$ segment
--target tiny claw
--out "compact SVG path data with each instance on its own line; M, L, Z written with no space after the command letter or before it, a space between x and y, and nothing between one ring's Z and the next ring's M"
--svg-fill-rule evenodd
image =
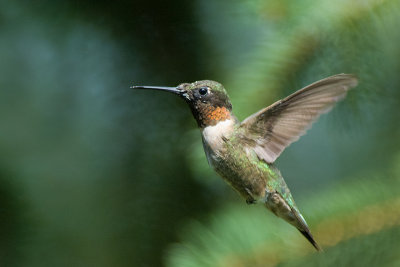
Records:
M249 205L254 204L257 202L253 199L246 199L246 203Z

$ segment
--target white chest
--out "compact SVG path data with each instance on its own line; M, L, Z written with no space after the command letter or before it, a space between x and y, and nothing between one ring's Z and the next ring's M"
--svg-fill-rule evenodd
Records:
M234 131L235 121L234 119L230 119L228 120L222 121L217 124L213 126L207 126L207 127L203 129L202 134L206 149L206 147L212 151L206 151L207 155L209 153L216 154L223 149L224 140L229 139L233 132Z

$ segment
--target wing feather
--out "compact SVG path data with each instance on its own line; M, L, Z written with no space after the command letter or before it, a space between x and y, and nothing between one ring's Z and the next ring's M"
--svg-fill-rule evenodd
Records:
M322 114L328 112L335 104L346 96L348 90L356 86L358 81L355 76L347 74L338 74L318 81L269 106L250 116L243 121L240 126L242 133L241 137L245 144L253 149L260 159L262 159L269 163L274 162L284 149L292 143L296 141L310 128L312 123Z

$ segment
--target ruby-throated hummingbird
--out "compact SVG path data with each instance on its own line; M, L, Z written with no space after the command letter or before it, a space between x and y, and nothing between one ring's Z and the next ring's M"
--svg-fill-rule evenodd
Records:
M264 205L277 216L282 218L295 227L306 237L317 250L322 250L312 236L305 220L298 209L290 192L280 172L273 164L285 148L300 137L322 113L328 112L337 102L345 97L348 90L357 85L357 80L353 75L339 74L318 81L265 108L250 116L241 122L235 117L232 111L232 105L225 89L220 83L208 80L198 81L191 83L183 83L176 87L136 86L130 87L136 89L150 89L166 91L179 95L188 103L201 131L204 149L209 163L222 178L229 184L245 199L248 204L259 203Z

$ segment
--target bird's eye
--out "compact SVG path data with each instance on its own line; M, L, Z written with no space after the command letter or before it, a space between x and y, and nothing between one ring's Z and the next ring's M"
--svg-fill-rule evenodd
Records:
M199 90L199 94L203 96L207 94L208 92L208 88L206 87L201 87Z

